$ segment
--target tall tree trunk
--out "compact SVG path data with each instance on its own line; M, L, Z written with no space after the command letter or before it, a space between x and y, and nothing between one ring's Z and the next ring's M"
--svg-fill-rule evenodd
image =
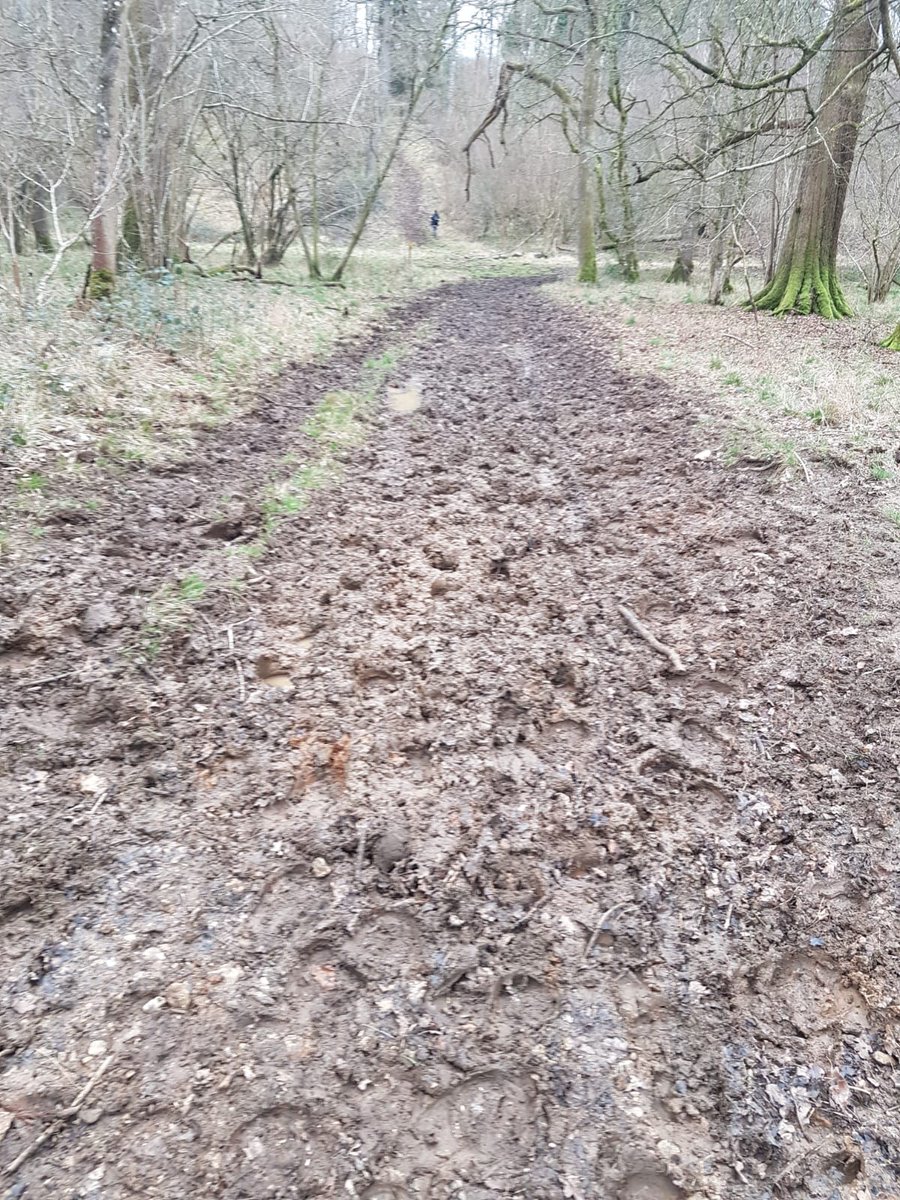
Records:
M636 222L627 173L628 161L627 126L634 100L628 97L622 87L619 52L625 15L622 3L614 2L608 6L606 17L609 36L607 47L608 71L608 97L617 115L613 156L613 169L621 212L621 233L617 241L617 252L620 274L628 283L639 279L639 263L636 246Z
M42 182L35 182L32 186L30 209L30 218L37 251L41 253L53 253L55 248L51 224L52 202L49 188Z
M161 270L177 256L177 232L184 224L189 187L186 165L191 118L186 106L194 102L174 95L173 91L190 92L190 87L183 79L184 67L176 66L178 56L176 48L177 5L174 0L128 0L128 97L135 128L132 144L131 174L123 224L123 237L132 257L151 270ZM180 71L177 85L169 86L176 71Z
M12 252L17 258L23 254L25 249L25 228L22 217L23 202L27 200L27 193L23 194L21 186L16 193L16 202L10 205L9 219L12 233L11 242Z
M388 99L406 96L413 83L412 65L409 61L409 26L415 27L416 14L410 12L406 0L377 0L378 61L382 82Z
M666 279L669 283L685 283L690 281L693 274L696 245L702 227L701 202L702 183L698 179L692 186L688 202L688 209L683 222L675 261Z
M836 264L839 234L864 106L870 68L868 61L876 45L876 28L871 0L858 0L847 9L835 33L826 68L820 99L821 110L815 122L815 137L804 156L798 191L788 230L772 282L751 301L752 306L779 314L792 313L837 318L851 315L839 283Z
M117 121L119 63L124 0L103 0L100 47L95 107L95 136L93 197L91 227L92 253L87 293L90 299L108 298L115 286L116 272L117 212L114 194L117 153Z
M732 291L731 274L742 253L738 238L738 231L749 184L749 173L738 169L742 164L740 152L732 152L722 160L724 175L719 186L718 195L708 229L710 243L709 272L707 302L712 305L721 305L726 294Z
M596 153L593 146L593 137L596 114L599 73L599 43L595 37L590 37L586 46L578 127L579 131L578 186L578 282L597 283L597 267L595 225Z

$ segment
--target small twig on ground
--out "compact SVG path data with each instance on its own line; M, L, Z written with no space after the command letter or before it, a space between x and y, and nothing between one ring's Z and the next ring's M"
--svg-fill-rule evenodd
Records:
M358 829L358 839L356 852L355 877L358 880L361 876L363 871L365 859L365 854L368 832L368 824L366 820L361 820Z
M231 277L228 281L234 283L256 283L274 286L283 286L292 288L296 286L294 283L284 280L268 279L253 275L254 276L237 276Z
M613 905L603 913L596 925L586 946L583 955L583 959L587 959L590 955L607 921L614 915L629 905L630 901L622 901Z
M203 612L197 609L196 614L205 627L207 636L208 644L212 650L215 646L215 631L213 625Z
M21 686L26 689L38 687L55 682L70 678L75 672L70 671L61 674L40 678L38 680L27 682Z
M659 641L655 636L639 619L633 611L621 603L617 610L631 630L644 640L656 652L667 659L676 673L685 673L686 669L677 651Z
M226 633L229 652L232 657L238 679L239 691L239 697L242 704L246 699L246 687L244 674L242 665L238 656L235 651L233 625L229 624L226 628Z
M722 336L738 342L741 344L746 346L752 350L757 349L749 341L736 335L728 333L723 331Z
M90 1078L70 1106L60 1111L53 1122L3 1170L3 1175L12 1175L43 1145L63 1129L66 1120L77 1115L88 1096L106 1072L114 1060L114 1055L109 1055Z
M95 802L90 809L87 814L88 817L92 816L96 813L107 798L109 794L109 789L104 789L98 796Z
M811 474L803 458L798 451L795 450L795 456L804 474L807 483L811 484Z
M800 1153L796 1156L772 1179L770 1186L773 1188L779 1185L784 1178L796 1167L807 1158L825 1146L829 1139L826 1135L816 1143L809 1145Z
M530 920L540 909L546 905L550 898L547 893L538 899L525 913L504 932L511 933L527 925Z

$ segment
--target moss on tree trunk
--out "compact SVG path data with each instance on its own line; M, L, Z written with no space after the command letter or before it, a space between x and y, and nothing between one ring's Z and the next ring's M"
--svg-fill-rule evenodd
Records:
M51 225L52 199L49 189L41 183L35 183L32 194L30 214L36 249L41 253L53 253L55 246Z
M124 207L122 222L122 240L130 258L136 262L140 259L142 246L141 227L137 208L134 198L129 195Z
M123 7L122 0L103 0L101 19L100 48L95 99L94 176L91 221L91 258L90 271L85 294L90 300L106 298L115 287L117 210L115 193L118 140L118 85Z
M598 43L596 38L590 36L586 47L581 102L579 112L578 213L578 282L593 284L597 283L597 266L595 224L595 198L596 152L593 145L593 138L599 80Z
M900 324L898 324L890 336L881 343L881 347L892 350L900 351Z
M819 315L830 319L852 315L840 285L837 270L838 239L864 106L870 66L868 61L875 46L876 30L871 0L859 0L848 6L834 36L823 83L814 135L805 153L800 182L787 234L772 281L749 303L752 307L780 314Z
M667 283L689 283L693 275L696 245L702 226L700 211L702 196L699 184L694 186L690 195L690 205L682 225L678 249L673 265L666 279Z
M86 296L90 301L96 301L109 299L115 288L116 279L115 272L107 268L91 268L87 281Z

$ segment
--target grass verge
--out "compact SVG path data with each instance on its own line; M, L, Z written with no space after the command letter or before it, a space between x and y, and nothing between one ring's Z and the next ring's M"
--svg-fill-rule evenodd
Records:
M893 453L900 439L900 355L880 348L878 342L900 317L900 295L893 295L882 305L868 306L862 287L852 284L845 289L859 316L854 320L830 321L814 317L778 318L741 309L739 295L723 307L713 308L702 302L702 277L695 286L664 283L665 267L660 264L645 271L639 283L626 284L607 274L595 288L561 282L546 289L560 302L599 316L606 332L615 329L615 353L623 370L663 377L695 401L701 417L711 423L712 448L727 466L771 464L785 481L793 477L805 483L828 465L852 469L859 484L870 488L880 500L900 509L900 480Z
M35 471L75 469L83 462L157 462L185 452L196 429L219 422L249 400L269 377L277 375L289 361L304 361L327 354L339 338L358 333L389 305L439 283L497 274L530 273L547 267L526 258L503 257L490 248L464 243L431 243L409 258L403 245L391 242L361 250L342 289L308 282L295 251L267 275L269 282L240 281L223 274L203 278L188 268L154 278L125 272L113 300L85 311L75 302L84 273L84 256L73 252L51 284L42 307L18 304L8 292L0 292L0 449L5 465L20 479ZM41 270L40 256L22 260L26 273Z

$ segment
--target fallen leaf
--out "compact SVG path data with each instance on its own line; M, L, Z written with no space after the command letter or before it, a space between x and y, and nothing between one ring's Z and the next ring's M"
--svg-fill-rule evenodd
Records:
M314 964L309 969L309 975L317 984L325 990L334 990L337 986L337 971L335 967L325 964Z
M849 1102L851 1098L851 1090L846 1080L839 1076L832 1077L830 1085L830 1096L833 1102L842 1107L846 1106Z
M329 767L336 781L343 785L346 781L350 750L350 734L345 734L332 745L329 754Z
M13 1122L13 1114L6 1110L0 1108L0 1143L10 1128Z
M91 774L80 777L79 781L79 787L82 793L93 795L100 795L106 792L109 786L106 780L95 774Z

